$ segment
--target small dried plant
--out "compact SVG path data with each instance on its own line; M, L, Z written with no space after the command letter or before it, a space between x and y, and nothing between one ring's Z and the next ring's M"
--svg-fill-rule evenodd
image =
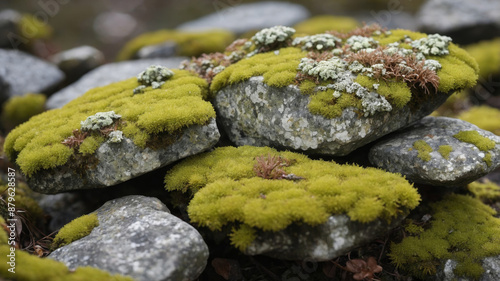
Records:
M296 176L293 174L289 174L283 170L283 167L288 167L294 162L281 156L272 156L269 154L266 156L260 156L256 157L256 162L253 169L257 176L266 179L280 179L297 180L304 178Z
M374 274L382 271L382 266L378 265L376 259L373 257L369 257L366 261L362 259L354 259L347 261L346 266L346 270L354 274L353 279L358 281L365 280L374 280Z
M73 135L67 138L63 141L61 143L71 148L77 149L82 143L86 137L88 137L90 133L85 131L81 131L77 129L76 129L74 130L73 131Z
M229 57L219 52L215 52L217 53L203 54L199 57L192 57L191 61L184 61L181 66L181 68L192 72L196 74L200 77L204 79L210 84L214 77L218 74L217 67L226 67L230 65L231 61Z

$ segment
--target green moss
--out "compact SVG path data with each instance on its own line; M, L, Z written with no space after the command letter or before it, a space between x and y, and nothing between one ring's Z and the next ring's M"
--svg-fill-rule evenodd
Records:
M455 137L455 138L463 142L470 143L474 145L480 149L482 151L487 151L492 149L495 147L496 143L492 140L479 134L479 132L477 131L471 130L473 131L461 131L453 136Z
M24 182L18 181L16 184L14 200L16 209L23 210L26 220L33 224L38 226L42 226L45 221L46 215L42 209L34 199L33 200L34 193ZM0 201L0 213L4 219L9 219L7 209L7 205L4 201ZM0 194L8 194L9 190L8 184L4 183L0 187Z
M495 183L488 180L483 183L481 182L476 181L471 183L467 186L468 190L477 198L484 202L492 202L500 199L500 186Z
M6 224L4 219L1 215L0 217L0 247L4 245L7 245L8 241L8 235L6 231L5 232L6 226Z
M390 30L390 35L382 34L377 36L373 36L374 39L378 41L380 45L384 46L389 44L391 43L398 42L403 43L406 37L407 36L413 40L416 40L421 39L427 37L426 33L415 32L407 30L401 29L397 29L393 30Z
M404 269L419 278L425 279L426 275L434 274L439 260L453 259L457 261L458 265L455 270L455 275L477 278L483 273L480 263L483 258L500 255L500 219L494 217L495 211L477 199L462 195L450 194L443 200L431 205L433 212L431 226L422 233L407 237L399 244L393 244L389 255L394 263L399 267Z
M296 34L300 34L311 35L333 30L341 32L348 32L360 26L360 23L356 19L349 17L336 16L326 15L320 15L311 18L307 20L301 22L295 25L294 28L296 30Z
M418 152L418 158L426 162L431 160L431 156L430 154L433 150L432 148L426 141L422 140L418 140L413 143L413 148L417 150Z
M438 151L442 156L444 158L448 160L449 158L449 154L453 151L453 147L449 145L441 145L440 147L439 145Z
M405 82L401 81L377 81L377 80L364 75L358 75L355 81L356 82L372 91L374 90L380 95L384 97L397 109L401 108L408 104L411 99L412 95L410 88ZM378 89L375 90L373 84L379 84Z
M79 153L80 153L84 156L93 154L97 149L105 140L103 136L89 136L83 141L79 148Z
M52 250L56 249L69 244L86 236L90 234L93 229L99 225L98 217L96 213L92 213L87 215L82 216L73 220L60 229L58 233L55 237L52 244Z
M498 75L500 72L500 38L495 38L497 39L487 41L483 41L472 45L466 46L465 49L477 62L480 70L479 75L485 79L491 75Z
M74 154L74 150L60 143L71 135L73 130L80 128L80 122L97 112L104 112L113 110L120 115L125 122L123 130L124 136L133 140L135 144L141 147L145 147L149 139L158 134L173 134L189 126L206 124L210 119L215 117L215 112L211 104L203 99L209 99L206 81L186 71L174 69L175 75L158 89L147 88L144 93L134 95L132 90L139 85L135 77L124 81L93 89L59 109L48 111L31 118L29 122L24 123L9 133L5 141L4 149L10 160L17 163L23 173L29 177L43 169L49 169L66 164ZM83 145L82 153L90 153L97 147L95 142L101 139L91 139Z
M475 125L484 130L487 130L497 135L500 135L500 110L486 105L480 106L475 106L457 116L457 118L466 121Z
M52 35L53 31L52 27L45 23L39 20L36 16L29 14L23 14L19 22L18 29L22 37L27 38L31 40L38 39L44 39L48 38Z
M327 118L335 118L341 116L344 109L349 108L353 108L358 109L361 113L362 107L361 100L355 96L344 93L337 99L332 98L334 90L329 90L325 91L321 91L311 96L311 99L308 108L311 113L321 115Z
M177 190L195 195L188 207L188 213L192 222L216 230L233 227L232 241L239 249L246 247L253 236L251 230L279 231L294 223L305 223L311 225L317 225L325 222L331 214L347 214L352 220L365 223L380 219L391 219L418 205L420 197L414 188L402 176L371 168L363 168L351 165L340 165L333 162L312 160L303 155L290 152L278 152L272 148L243 146L238 148L230 147L218 148L212 152L192 157L182 162L169 171L165 178L166 188L170 191ZM274 180L258 177L253 169L257 157L266 155L279 156L289 160L290 165L283 168L285 172L304 178L296 181L282 179Z
M172 30L160 30L153 32L145 33L133 39L127 43L119 53L117 59L120 60L125 60L132 59L137 52L143 47L163 43L168 41L172 41L178 44L178 51L177 55L182 56L198 56L203 53L222 52L235 38L234 34L228 31L220 30L215 30L203 32L183 32Z
M46 99L46 95L40 94L29 93L22 96L16 96L12 97L5 102L3 106L1 117L2 121L7 127L12 128L20 124L29 120L33 116L42 113L44 110L44 106Z
M15 274L8 271L10 267L8 263L4 262L0 264L0 277L5 280L30 281L80 281L84 280L103 281L133 281L132 277L128 277L119 275L112 275L105 271L90 267L79 267L75 270L69 270L63 263L47 258L40 258L36 256L20 250L16 250L16 261ZM0 255L4 257L11 253L8 246L0 245Z
M483 159L489 168L492 164L492 156L491 152L488 152Z

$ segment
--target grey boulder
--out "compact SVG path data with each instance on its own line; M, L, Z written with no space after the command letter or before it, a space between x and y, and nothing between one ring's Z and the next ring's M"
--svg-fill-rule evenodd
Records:
M452 36L455 41L463 44L475 42L485 39L490 39L500 35L500 2L496 0L428 0L421 8L417 15L419 25L421 30L427 33L438 33Z
M0 49L0 79L0 83L6 85L0 88L0 100L15 96L19 96L28 93L43 93L48 94L64 80L64 73L55 66L31 55L15 50L8 50Z
M495 257L488 257L483 260L482 265L484 272L482 276L478 279L474 279L466 277L458 277L454 274L454 270L458 264L455 260L446 260L446 262L438 268L437 273L433 280L438 281L471 281L475 280L480 281L495 281L500 280L500 255Z
M100 225L95 227L89 235L60 248L51 253L49 258L62 262L71 269L83 266L90 266L116 274L127 275L139 281L154 281L158 280L184 281L195 280L205 268L208 257L208 248L198 231L188 224L171 214L165 205L155 198L133 195L109 201L96 211Z
M215 5L219 4L215 13L208 15L196 20L188 22L178 26L178 29L184 31L202 31L216 29L224 29L239 34L254 30L258 30L277 25L291 26L310 17L309 11L301 5L283 2L277 2L273 1L244 4L233 6L226 4L222 1L217 1Z
M263 82L263 76L249 78L249 80L225 87L218 91L214 100L214 105L218 114L218 120L232 141L237 145L268 146L299 151L337 156L343 156L385 135L410 124L429 114L445 101L448 95L439 92L417 109L413 110L406 106L398 110L394 109L389 112L381 112L369 117L360 116L353 107L345 109L340 117L330 119L310 113L308 109L310 97L301 93L297 86L291 85L287 87L279 88L269 86Z
M82 46L64 51L56 54L49 59L62 70L66 75L66 83L72 82L76 80L89 71L101 65L105 62L104 54L96 48L89 46Z
M19 30L19 24L22 17L20 13L14 10L8 9L0 11L0 48L14 48L14 41L17 38Z
M28 185L35 191L48 194L58 193L71 190L86 189L112 186L165 166L183 158L200 153L213 147L217 142L220 136L215 120L211 119L207 125L195 125L185 128L178 136L163 136L166 143L158 149L147 148L141 148L135 145L132 140L124 137L120 143L111 143L107 141L101 145L90 159L83 159L81 164L71 162L56 168L41 171L27 179ZM173 137L174 141L168 140Z
M500 138L492 133L481 129L474 125L458 119L442 117L427 117L402 131L389 136L372 147L369 153L369 161L377 167L387 171L402 174L410 181L417 183L438 186L446 186L453 187L465 185L487 174L500 166ZM477 146L471 143L463 142L453 136L462 131L476 131L482 136L497 143L492 149L485 151L480 150ZM426 158L415 146L416 141L424 142L432 149ZM444 145L452 149L448 156L444 155Z
M77 81L55 93L47 100L46 107L50 109L60 108L72 100L82 95L91 89L134 77L139 73L151 65L161 65L170 68L177 68L185 58L181 57L173 57L175 58L163 59L150 59L130 61L106 64L95 69L86 74Z
M291 260L302 260L307 259L313 261L327 261L339 256L343 255L355 248L374 240L399 224L405 218L402 216L395 218L389 223L385 220L378 220L368 223L352 222L347 215L335 215L329 217L327 222L318 226L313 227L305 225L293 225L281 231L275 232L262 232L257 234L257 238L247 247L244 253L250 255L265 255L280 259Z

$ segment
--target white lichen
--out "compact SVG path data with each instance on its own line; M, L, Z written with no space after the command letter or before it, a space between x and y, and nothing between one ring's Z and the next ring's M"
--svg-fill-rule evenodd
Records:
M430 69L431 70L436 71L442 68L441 64L438 61L430 59L428 59L424 61L424 68Z
M108 142L113 143L120 143L123 139L123 132L119 130L115 130L115 131L110 132L108 136Z
M263 29L255 34L250 40L258 47L275 45L275 43L284 42L291 38L295 33L295 29L290 27L282 26L273 26L275 27L267 28Z
M449 53L448 49L449 43L453 40L450 37L437 34L432 34L424 38L417 40L411 42L411 46L417 50L424 55L448 55Z
M336 80L340 74L344 73L347 69L347 62L337 57L332 58L324 61L319 61L319 62L309 58L303 58L299 64L298 69L302 72L311 76L317 77L323 80L327 80L329 79Z
M367 37L355 35L353 35L346 40L346 44L348 44L349 45L351 50L356 52L360 50L367 49L372 49L377 47L378 46L378 42L372 38L371 37Z
M81 122L81 130L84 131L98 130L111 125L115 122L114 121L121 118L121 115L115 114L114 110L107 112L99 112L93 115L86 118L86 120L82 121Z
M137 75L137 80L141 85L134 89L134 94L142 93L146 87L150 86L154 89L160 88L165 82L167 80L175 74L172 71L166 67L158 65L151 65L144 71L143 71Z
M320 50L331 49L335 48L337 42L341 42L341 40L333 35L324 33L326 34L318 34L314 35L295 38L292 44L293 46L302 45L302 50Z

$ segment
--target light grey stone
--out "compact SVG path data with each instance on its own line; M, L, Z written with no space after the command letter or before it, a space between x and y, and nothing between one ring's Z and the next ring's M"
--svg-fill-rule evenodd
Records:
M39 194L36 199L37 202L44 212L50 216L49 231L52 232L56 231L74 219L91 211L88 207L86 203L78 193L62 193L53 195Z
M109 201L96 211L100 225L95 227L89 235L60 248L51 253L49 258L65 263L71 270L81 266L90 266L116 274L127 275L139 281L187 281L194 280L199 276L206 266L208 257L208 248L198 231L188 224L171 214L165 205L155 198L133 195Z
M421 8L417 15L417 18L420 29L427 33L437 33L446 34L452 36L454 40L460 43L470 43L484 39L489 39L500 35L500 2L496 0L428 0Z
M474 125L458 119L442 117L427 117L400 132L396 133L377 143L372 147L369 153L369 160L373 165L390 172L400 173L412 182L439 186L447 186L454 187L467 184L487 174L500 166L500 138L492 133L481 129ZM472 144L460 141L453 136L461 131L469 131L471 130L477 131L481 135L494 141L496 145L491 151L482 151ZM413 148L414 141L423 140L434 150L430 153L431 158L428 162L418 157L418 151ZM441 145L450 145L453 149L447 160L437 151ZM490 152L492 165L488 166L484 159Z
M0 88L0 99L6 99L13 96L23 95L27 93L42 93L49 94L64 78L64 74L56 66L28 54L15 50L8 50L0 49L0 79L9 86Z
M175 56L177 52L178 46L174 41L169 41L158 44L146 46L141 48L137 53L136 56L140 59L161 58L165 58Z
M47 101L46 106L49 109L60 108L72 100L82 95L88 91L94 88L107 85L111 83L127 79L135 76L148 67L152 65L161 65L170 68L176 68L187 58L181 57L172 57L174 58L162 59L150 59L129 61L106 64L95 69L86 74L77 81L52 95Z
M271 87L265 84L262 77L253 77L246 81L225 87L218 91L214 102L218 115L218 121L224 128L230 139L238 145L268 146L303 151L307 153L317 153L338 156L346 155L358 148L367 144L387 134L410 124L429 114L447 99L448 95L443 93L437 93L415 111L410 110L409 106L387 112L381 112L369 117L359 116L356 109L351 108L345 109L340 117L328 119L320 115L311 114L307 108L311 97L301 94L298 86L292 85L281 88Z
M483 275L479 279L475 279L464 277L458 277L454 274L454 270L458 264L455 260L447 260L438 268L436 276L430 280L441 281L496 281L500 280L500 256L495 257L491 257L485 258L482 262L482 266L484 270Z
M211 148L216 144L220 136L214 118L206 125L197 125L186 128L177 136L170 136L175 138L174 142L158 149L147 148L141 148L135 145L132 140L124 137L120 143L104 142L97 150L91 159L86 159L84 163L76 163L70 162L60 167L39 172L27 179L28 185L37 192L49 194L73 190L104 187L115 185L167 165L183 158L202 152Z
M104 54L97 49L91 46L82 46L64 51L56 54L49 59L62 70L66 75L67 81L69 80L72 82L76 80L89 71L101 65L105 62Z
M269 2L263 2L243 4L234 6L230 6L216 7L219 9L214 13L208 15L196 20L185 23L179 26L178 29L184 31L204 31L214 29L224 29L239 34L253 30L257 30L278 25L291 26L310 17L309 11L301 5L283 2L267 1Z
M363 223L351 221L347 215L335 215L329 217L327 222L318 226L313 227L306 225L293 225L284 230L277 232L261 232L257 234L257 238L247 247L244 253L250 255L265 255L280 259L291 260L302 260L306 259L314 261L327 261L339 256L343 255L353 249L369 242L388 231L400 223L405 218L401 216L394 219L389 223L385 220L378 220L368 223Z

